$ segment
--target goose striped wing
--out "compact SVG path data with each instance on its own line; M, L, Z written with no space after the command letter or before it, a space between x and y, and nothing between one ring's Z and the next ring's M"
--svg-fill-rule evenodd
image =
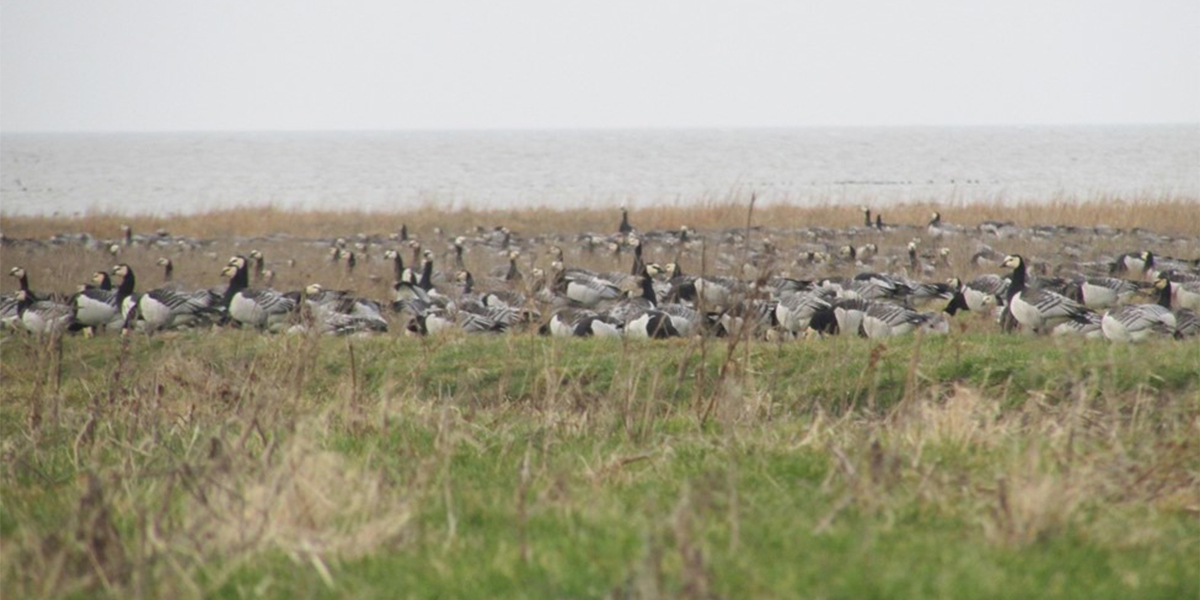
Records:
M966 284L968 288L973 289L986 294L1002 297L1007 293L1010 282L1007 278L992 274L988 274L977 277Z
M887 303L873 302L867 308L866 315L879 320L894 328L905 324L918 325L923 323L929 318L927 314L917 312L899 305Z
M282 294L273 290L267 289L248 289L238 292L242 297L255 303L261 309L268 314L275 315L287 313L293 311L297 305L297 298L290 294Z
M1147 304L1122 307L1109 313L1110 317L1121 323L1128 331L1133 332L1147 330L1152 330L1169 334L1175 333L1177 326L1177 321L1175 316L1170 310L1158 305Z
M1033 306L1045 319L1060 318L1072 318L1079 317L1091 311L1080 304L1058 293L1042 289L1027 289L1021 293L1021 298L1024 302Z

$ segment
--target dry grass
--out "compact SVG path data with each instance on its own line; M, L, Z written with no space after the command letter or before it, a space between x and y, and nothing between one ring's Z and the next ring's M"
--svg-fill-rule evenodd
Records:
M391 234L406 223L411 231L429 239L435 226L450 232L461 232L478 227L491 228L503 225L526 235L615 231L620 216L611 208L561 210L549 207L503 210L460 209L449 211L430 205L413 211L380 213L345 210L299 212L276 208L245 208L192 215L162 216L135 216L99 213L76 217L3 216L3 233L10 238L45 238L61 232L85 232L101 238L118 238L121 224L129 224L138 232L152 232L162 227L174 234L211 239L287 234L311 237L333 237L357 234ZM1099 196L1082 201L1068 200L1046 203L981 202L942 200L875 207L889 225L926 225L933 210L941 211L946 222L973 225L986 220L1012 221L1024 227L1040 224L1065 224L1089 227L1103 225L1123 229L1141 228L1171 234L1200 234L1200 225L1193 216L1200 199L1191 197L1153 196L1132 198ZM749 196L690 204L633 207L630 218L639 229L676 231L683 224L705 232L740 227L744 222ZM861 225L862 217L858 204L830 203L816 206L781 204L759 205L755 221L777 227L818 226L840 228Z

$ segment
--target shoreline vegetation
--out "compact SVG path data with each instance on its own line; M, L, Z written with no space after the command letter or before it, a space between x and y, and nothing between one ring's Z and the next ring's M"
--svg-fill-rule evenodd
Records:
M482 209L460 208L447 211L432 202L410 210L364 212L351 210L299 211L276 207L248 207L189 214L159 216L97 212L76 216L37 216L0 214L4 235L9 238L42 238L65 232L110 236L126 224L143 233L163 228L174 234L205 237L260 236L274 234L311 235L345 235L350 232L380 233L397 231L402 223L415 231L476 225L488 228L501 225L529 234L595 232L609 232L614 226L615 207L608 205L593 209L544 207L512 209ZM897 203L873 207L889 225L924 226L933 210L939 211L947 222L973 225L986 220L1011 221L1022 227L1045 225L1102 226L1126 229L1140 228L1166 234L1199 233L1200 226L1194 217L1200 198L1162 194L1139 196L1096 195L1082 201L1070 199L1046 202L978 202L957 200ZM686 204L652 206L630 205L631 211L639 229L677 230L682 224L698 230L735 228L744 225L750 194L732 194L731 198ZM781 227L819 226L840 228L860 225L862 216L858 208L871 202L831 200L817 205L766 203L755 206L754 224Z

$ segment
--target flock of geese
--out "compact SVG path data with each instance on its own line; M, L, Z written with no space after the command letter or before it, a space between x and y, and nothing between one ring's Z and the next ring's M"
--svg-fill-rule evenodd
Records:
M1188 338L1200 335L1200 260L1172 258L1141 250L1090 262L1064 258L1053 268L1046 262L1031 263L1020 254L1001 254L986 246L971 259L977 265L993 265L995 272L965 281L956 277L931 282L927 276L951 269L946 248L920 255L915 239L903 252L885 260L876 244L843 246L833 253L818 249L781 252L766 235L752 245L743 230L705 236L691 229L638 233L624 208L617 232L610 235L584 234L573 239L579 252L611 251L631 266L619 272L602 272L569 265L561 244L544 245L548 268L522 273L517 259L532 248L503 227L453 239L452 270L437 270L438 256L408 238L406 227L383 254L394 280L391 297L379 301L312 283L301 290L282 292L266 287L271 275L259 250L230 258L219 274L229 282L214 288L189 289L172 282L174 263L164 256L157 263L169 285L140 291L136 274L127 263L99 272L70 295L36 293L24 268L12 267L8 274L20 281L17 292L0 297L0 327L42 336L76 332L156 332L184 328L237 327L262 331L368 335L396 328L423 336L452 331L487 333L535 330L552 336L657 338L744 335L772 340L844 334L883 338L916 332L945 333L960 310L992 315L1003 330L1134 342L1156 337ZM972 228L948 224L935 212L924 231L928 236L989 236L1002 240L1040 234L1037 228L1023 232L1011 223L986 222ZM734 274L684 273L678 257L705 252L706 244L737 246ZM810 266L899 267L894 269L864 268L854 276L795 278L776 272L776 266L790 263ZM477 278L466 266L463 250L471 244L501 252L509 263ZM358 255L343 239L330 247L329 258L353 269ZM660 251L674 252L675 261L662 264L644 261L643 252L650 242ZM864 230L885 230L881 216L865 209ZM405 246L414 251L407 266L404 260ZM359 243L360 255L370 251Z

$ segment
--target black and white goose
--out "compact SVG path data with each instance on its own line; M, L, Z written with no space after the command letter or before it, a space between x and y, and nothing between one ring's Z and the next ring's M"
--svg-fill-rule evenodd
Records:
M588 274L580 270L569 271L564 269L561 263L556 261L552 267L555 279L553 287L554 291L578 306L592 308L603 302L617 300L621 295L621 290L613 283L597 276Z
M831 305L828 298L816 292L798 292L781 296L775 310L776 321L785 331L796 334L808 329L813 318L818 312L831 309Z
M1123 279L1111 277L1079 277L1072 280L1068 288L1072 292L1075 300L1092 309L1101 309L1128 303L1140 287L1136 283Z
M1172 292L1174 305L1180 308L1184 308L1195 311L1200 311L1200 281L1191 281L1179 282L1162 277L1159 278L1169 281Z
M1171 285L1168 280L1160 279L1155 282L1155 287L1158 291L1158 299L1156 304L1127 305L1108 311L1101 320L1101 327L1105 338L1117 342L1138 342L1154 336L1176 336L1178 328L1176 316L1170 311Z
M248 287L249 275L247 262L244 257L238 256L233 258L221 274L230 279L223 301L230 318L239 324L269 331L281 331L286 327L298 305L298 294L282 294L270 289L252 289Z
M96 329L101 327L112 330L121 329L125 324L126 313L122 311L127 299L131 297L134 291L135 280L131 277L124 278L116 290L112 289L107 273L99 272L93 276L94 287L87 287L72 297L71 304L74 314L74 322L81 327Z
M1009 280L998 275L992 274L984 274L968 282L964 282L957 278L950 279L949 285L961 292L969 309L974 312L984 312L990 309L1004 306L1009 285Z
M1141 251L1121 254L1111 265L1111 272L1114 274L1127 273L1134 274L1140 277L1144 276L1147 272L1155 268L1156 263L1154 254L1150 251Z
M388 324L382 313L382 309L379 304L369 299L353 297L346 292L327 290L315 283L305 287L304 301L314 324L319 332L343 335L364 332L387 332Z
M1090 310L1080 304L1058 293L1043 289L1038 289L1027 286L1027 265L1022 255L1008 255L1001 266L1012 269L1007 296L1008 309L1020 325L1034 332L1047 332L1065 321L1082 317Z
M66 330L73 320L72 306L52 299L38 300L26 289L16 291L17 307L21 327L33 334L41 336L61 333Z
M167 257L161 257L156 260L156 265L162 267L164 270L163 279L164 283L171 283L173 279L173 274L174 266L172 260Z
M544 330L548 334L557 337L588 337L613 338L622 336L624 324L608 316L587 309L575 308L563 308L554 312Z
M864 314L862 320L862 330L870 339L877 339L902 335L921 329L929 333L945 333L949 331L949 324L941 314L933 313L923 313L895 304L883 302L871 302Z
M158 288L141 294L131 293L127 300L128 306L123 306L123 314L130 319L137 318L148 333L179 326L194 325L206 320L214 319L219 316L220 296L211 290L203 289L188 294L173 288ZM126 263L114 267L114 273L128 281L131 289L135 289L135 273Z

